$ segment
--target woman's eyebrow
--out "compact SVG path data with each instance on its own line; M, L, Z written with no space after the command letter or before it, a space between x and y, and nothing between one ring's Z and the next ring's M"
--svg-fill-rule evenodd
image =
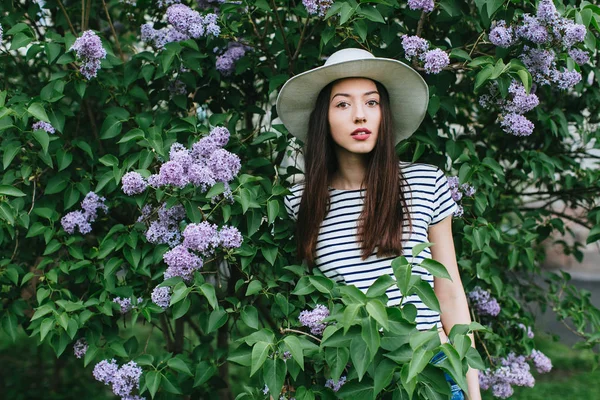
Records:
M351 97L351 95L346 93L337 93L332 97L331 102L337 96L347 97ZM363 94L363 97L368 96L374 94L378 94L379 96L379 92L377 91L371 91Z

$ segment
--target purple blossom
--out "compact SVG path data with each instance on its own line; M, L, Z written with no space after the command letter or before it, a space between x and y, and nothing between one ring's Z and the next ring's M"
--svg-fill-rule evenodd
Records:
M61 218L61 224L63 228L67 233L71 234L75 233L76 227L82 235L91 232L92 228L89 222L87 216L83 212L78 210L78 211L69 212Z
M153 289L151 296L153 303L164 309L168 308L170 304L171 294L171 288L164 286L162 287L158 286Z
M511 385L506 383L497 383L492 386L492 394L493 396L498 398L505 399L511 397L514 393L514 391Z
M198 12L183 4L172 4L166 11L166 17L168 22L177 30L194 38L198 38L204 35L204 29L202 16Z
M157 0L157 6L160 8L165 8L171 5L181 3L181 0Z
M213 249L219 245L219 238L217 234L217 226L206 221L196 224L189 224L183 232L184 241L183 242L183 246L207 255L211 254Z
M566 27L562 39L563 44L565 48L571 48L574 44L584 41L587 31L584 25L580 24L569 23Z
M474 187L466 183L465 183L461 185L461 189L462 189L465 196L471 197L473 196L476 190Z
M425 62L424 66L426 73L431 74L437 74L442 71L445 67L449 65L450 61L449 57L447 53L440 49L434 49L426 52L421 56L421 60Z
M575 49L573 48L568 51L569 56L574 60L576 64L580 65L580 66L588 63L590 59L589 53L585 51L579 49Z
M503 108L507 111L519 114L525 113L531 110L536 107L539 103L538 97L534 94L527 94L525 88L522 84L517 81L513 80L509 87L508 92L512 95L512 99L505 104Z
M138 395L133 396L129 395L128 396L124 396L120 399L123 400L146 400L146 398Z
M525 331L526 331L527 337L531 339L534 338L534 333L531 328L530 326L525 326L524 324L520 323L519 322L518 326Z
M514 44L515 39L513 35L513 31L512 27L506 27L506 22L503 20L499 20L494 27L488 35L490 42L499 47L507 48Z
M139 381L143 371L134 361L131 361L126 364L122 365L114 375L112 382L112 390L115 395L122 396L129 396L134 387L139 389Z
M288 351L284 351L282 355L282 359L285 361L291 358L292 356L290 352Z
M121 181L122 187L123 192L129 196L142 193L146 190L148 184L139 172L132 171L127 173L123 176Z
M324 17L331 6L335 0L302 0L303 4L307 10L308 14L313 15L317 14L321 17Z
M219 36L220 32L220 28L218 24L217 23L217 15L213 13L212 13L205 15L203 18L203 22L205 26L205 29L206 33L216 37Z
M550 359L540 351L534 349L531 353L530 357L536 369L539 373L545 373L549 372L552 368L552 363Z
M528 46L524 46L523 51L520 57L523 62L532 75L533 80L543 85L549 85L550 81L549 77L551 73L555 68L556 62L556 57L553 50L528 48Z
M199 161L206 162L213 152L219 148L217 144L211 136L206 136L197 142L192 145L192 149L191 153L193 158Z
M190 182L195 186L200 187L202 192L206 191L208 188L213 186L216 182L213 174L211 170L207 167L198 163L194 163L189 166L188 172L188 177Z
M32 129L35 130L39 129L45 131L50 134L54 134L55 133L55 129L51 124L44 121L38 121L32 125Z
M182 144L175 142L170 149L169 156L170 160L176 162L181 165L186 173L190 165L193 161L190 151L185 148Z
M194 271L195 271L201 268L203 264L201 258L189 252L189 250L184 245L178 245L163 255L163 258L168 267L164 274L164 278L168 279L175 276L179 276L188 282L192 279Z
M180 204L167 209L164 203L158 211L158 219L152 222L151 223L146 233L146 237L149 242L157 244L163 243L167 244L171 247L174 247L181 242L181 234L179 230L178 224L185 216L185 210Z
M178 31L172 27L166 27L159 30L155 29L148 23L141 26L141 37L142 41L146 42L153 46L157 49L163 49L167 43L183 41L188 39L191 37L184 33Z
M528 14L523 14L523 24L516 29L516 32L519 37L529 40L534 43L538 44L542 44L547 43L550 38L547 30L544 26L540 24L537 18Z
M475 309L479 315L483 315L496 316L500 313L500 307L496 299L492 297L489 292L484 290L477 286L472 291L468 293L468 297L471 301Z
M433 11L434 7L434 1L432 0L408 0L408 7L412 10L422 10L426 12L430 12Z
M462 205L458 205L458 207L453 214L454 217L462 217L464 213L464 209Z
M552 0L541 0L538 4L536 16L538 20L544 22L548 24L553 24L558 18L558 14L555 6Z
M159 173L159 181L161 185L172 185L181 188L187 185L189 181L183 165L176 161L168 161L161 166Z
M347 377L342 375L338 381L334 381L333 379L328 379L325 384L325 387L332 389L334 392L338 392L341 387L345 384Z
M110 360L112 361L103 360L96 364L93 371L93 375L96 380L105 384L105 385L109 385L113 380L116 373L118 369L118 366L115 359Z
M218 239L221 246L227 249L239 248L242 244L243 238L241 234L237 228L233 227L225 226L220 230Z
M502 120L500 124L504 131L515 136L527 136L531 135L535 126L532 122L522 115L514 113L509 113L504 115Z
M130 311L133 307L132 303L130 298L123 298L117 297L113 299L113 302L119 304L121 314L124 314Z
M99 196L94 192L88 192L84 199L81 203L81 206L89 222L94 222L97 217L97 210L100 209L106 213L108 212L108 208L104 203L106 199L103 197Z
M216 181L227 183L231 181L238 173L241 167L241 162L238 156L224 149L218 149L213 152L207 164L213 173Z
M75 343L73 347L75 357L79 359L83 357L86 353L88 349L88 344L86 340L83 338L79 338Z
M235 70L235 63L244 56L248 47L236 42L229 42L227 50L221 55L217 57L215 66L218 71L223 75L228 76L232 74Z
M429 43L424 39L417 36L402 35L402 46L404 50L406 59L419 56L423 53L427 51L429 47Z
M484 371L480 371L479 378L480 385L482 390L492 389L492 393L495 397L506 398L512 396L513 392L512 386L520 386L533 387L536 382L530 371L530 367L524 356L517 356L511 352L507 357L496 360L498 367L492 370L488 368Z
M312 311L306 310L302 311L299 315L299 322L304 326L308 327L313 335L321 335L326 327L326 324L322 322L323 319L329 317L330 314L328 308L318 303Z
M209 135L213 140L213 141L217 146L221 147L225 146L228 142L230 137L230 133L228 129L224 127L215 127L210 131Z
M551 75L553 81L557 86L560 89L564 90L572 88L582 80L581 74L577 71L571 71L565 70L561 72L554 70Z
M92 30L88 30L83 33L81 37L77 38L69 51L75 51L76 55L83 63L80 70L83 76L88 80L96 76L97 72L100 68L100 59L106 58L107 52L102 46L100 38Z

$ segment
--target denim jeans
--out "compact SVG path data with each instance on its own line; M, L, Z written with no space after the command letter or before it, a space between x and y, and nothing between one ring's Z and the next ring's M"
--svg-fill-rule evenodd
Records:
M444 372L446 380L447 380L451 388L451 394L450 400L465 400L465 396L463 391L450 375ZM431 359L430 363L436 365L447 359L446 355L441 351L440 351Z

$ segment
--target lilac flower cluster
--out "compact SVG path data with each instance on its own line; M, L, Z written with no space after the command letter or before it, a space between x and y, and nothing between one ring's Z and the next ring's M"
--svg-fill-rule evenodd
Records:
M496 299L492 297L488 291L482 289L477 285L472 291L468 293L468 298L472 303L474 307L476 312L481 315L497 316L500 312L501 309Z
M121 180L122 188L123 192L129 196L130 196L142 193L146 190L148 184L141 174L137 172L133 171L124 174Z
M332 389L334 392L338 392L341 387L345 384L347 377L342 375L338 381L334 381L333 379L328 379L325 384L325 387Z
M463 206L459 202L462 200L463 196L472 197L475 192L475 188L467 183L459 184L459 180L458 176L448 177L448 182L451 193L452 198L458 205L458 207L454 214L455 217L460 217L464 214L464 210Z
M306 9L309 15L314 15L318 14L319 17L324 17L331 6L335 2L332 0L301 0Z
M408 7L412 10L421 10L426 12L430 12L433 11L434 7L434 1L432 0L408 0Z
M217 14L210 13L203 16L189 7L178 2L171 1L171 5L166 9L166 18L172 27L166 27L159 30L154 29L150 24L144 24L141 28L141 39L146 42L152 45L157 49L163 49L166 43L182 41L192 38L196 39L210 35L217 37L220 33L220 28L217 22ZM170 2L168 0L163 3L166 5Z
M158 286L153 289L151 296L153 303L164 309L168 308L170 304L171 294L171 288L166 286L160 287Z
M178 143L174 143L170 150L170 161L163 164L160 168L159 174L151 176L147 181L154 187L170 185L181 188L190 183L203 191L207 190L217 182L229 183L238 173L241 167L241 163L238 156L222 148L229 140L229 132L226 128L216 127L208 135L193 145L191 151Z
M511 352L507 357L496 360L499 366L494 369L487 369L479 373L479 378L481 389L485 390L492 389L493 396L504 399L513 395L514 391L512 386L520 386L533 387L535 383L535 379L531 373L530 367L527 362L528 358L534 365L539 373L545 373L550 371L552 367L551 360L539 351L534 349L529 357L521 356L517 356Z
M203 263L202 259L200 257L189 251L189 249L183 245L179 245L163 254L163 259L168 267L164 273L164 279L168 279L176 276L180 276L186 281L192 281L194 271L198 270L202 267Z
M112 385L112 390L114 394L122 397L122 399L144 399L137 396L132 396L131 392L135 388L139 389L139 381L143 371L133 360L119 367L115 360L113 358L110 362L103 360L96 364L93 371L93 375L95 379L107 385Z
M86 353L88 349L88 344L85 338L79 338L75 343L73 347L75 357L79 359L83 357Z
M157 6L162 9L165 8L166 8L174 4L178 4L181 3L181 0L157 0Z
M326 324L322 322L323 319L329 317L330 314L328 308L318 303L312 311L306 310L302 311L299 316L299 322L304 326L308 327L313 335L321 335L326 327Z
M80 73L88 80L97 76L97 71L101 68L100 64L100 60L106 58L107 52L102 46L100 38L91 30L87 30L77 39L69 50L70 51L75 51L76 55L83 63L80 69Z
M166 208L166 204L163 203L158 212L158 219L151 222L146 234L146 238L150 243L159 244L167 244L171 247L174 247L181 242L181 234L179 228L179 224L185 216L185 211L182 205L176 205L168 209ZM151 212L147 209L144 209L142 214Z
M515 44L521 39L541 47L532 47L525 45L520 57L536 83L543 85L555 84L559 89L565 90L571 88L581 80L581 74L576 71L561 71L556 67L557 59L555 51L567 51L569 55L579 66L589 62L589 53L572 47L583 41L587 32L584 25L574 23L570 20L560 16L551 0L541 0L538 5L536 15L524 14L521 22L514 26L507 26L504 20L495 22L492 29L488 35L489 39L494 45L506 48ZM516 121L523 122L521 118L512 118Z
M81 234L86 234L92 231L91 222L94 222L97 217L97 210L101 209L106 213L108 210L107 206L104 204L105 198L99 196L93 192L89 192L81 203L82 211L79 210L68 213L62 217L61 222L62 227L68 234L74 234L76 227Z
M402 45L405 53L405 57L410 60L414 57L418 58L420 61L424 62L424 69L427 74L439 74L443 69L449 65L450 61L448 54L439 48L429 50L429 44L426 40L416 36L403 35L402 38Z
M32 125L32 129L35 130L39 129L45 131L50 134L54 134L55 133L55 129L51 124L44 121L38 121Z
M217 57L216 62L216 68L222 75L227 76L231 75L235 70L235 63L244 56L249 47L248 47L236 42L229 42L227 50L221 55Z
M487 108L494 106L498 107L501 112L501 120L500 124L505 132L517 136L528 136L533 132L534 124L528 119L523 114L535 108L539 103L538 96L532 93L527 93L524 86L520 83L513 80L508 90L510 96L505 100L499 95L496 81L490 87L490 95L484 95L480 97L479 102L482 107Z

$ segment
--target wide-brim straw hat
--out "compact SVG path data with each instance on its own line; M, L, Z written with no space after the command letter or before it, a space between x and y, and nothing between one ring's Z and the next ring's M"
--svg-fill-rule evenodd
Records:
M305 142L307 137L310 114L313 110L320 91L328 84L339 79L353 77L368 78L379 82L384 85L389 94L391 110L395 128L395 144L411 136L418 128L425 116L429 99L428 86L419 73L409 66L397 60L392 59L375 57L369 52L361 49L351 48L337 51L330 56L323 66L315 68L295 76L286 82L279 93L276 105L278 116L291 134Z

